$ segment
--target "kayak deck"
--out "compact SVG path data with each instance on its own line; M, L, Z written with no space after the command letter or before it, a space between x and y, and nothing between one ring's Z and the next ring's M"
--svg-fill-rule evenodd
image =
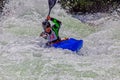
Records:
M78 52L83 46L83 40L77 40L73 38L71 38L66 40L65 40L58 43L53 44L53 47L57 48L68 49L69 50Z

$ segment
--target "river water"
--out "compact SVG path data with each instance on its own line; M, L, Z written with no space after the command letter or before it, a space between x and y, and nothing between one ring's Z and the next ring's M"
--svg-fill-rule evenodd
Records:
M91 24L96 24L91 26L85 23L84 25L81 21L80 21L71 17L71 15L66 14L64 10L61 9L59 5L56 5L53 9L51 15L55 17L60 19L63 23L60 33L62 37L66 36L69 37L73 37L77 39L83 39L84 41L84 45L82 49L77 54L68 50L57 49L53 48L44 48L43 45L45 43L45 39L39 38L39 33L42 32L41 23L44 19L48 12L47 0L10 0L8 4L6 4L0 22L0 80L55 80L119 80L120 78L120 24L119 16L115 13L111 14L111 16L107 15L98 19L92 20L86 20Z

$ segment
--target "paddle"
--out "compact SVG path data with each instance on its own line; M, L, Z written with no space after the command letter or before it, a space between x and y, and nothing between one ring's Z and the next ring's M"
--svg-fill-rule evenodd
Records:
M50 13L52 9L56 3L57 0L48 0L49 10L48 16L50 16Z

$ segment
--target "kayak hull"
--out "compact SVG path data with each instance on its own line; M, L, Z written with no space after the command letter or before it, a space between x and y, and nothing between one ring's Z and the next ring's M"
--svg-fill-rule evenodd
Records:
M66 49L77 52L83 47L83 40L77 40L73 38L69 38L69 39L62 41L58 43L53 44L53 47L58 48Z

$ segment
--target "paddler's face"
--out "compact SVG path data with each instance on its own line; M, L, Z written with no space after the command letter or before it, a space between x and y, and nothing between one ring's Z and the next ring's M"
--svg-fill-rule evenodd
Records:
M47 27L45 30L45 32L50 33L51 29L51 27Z

